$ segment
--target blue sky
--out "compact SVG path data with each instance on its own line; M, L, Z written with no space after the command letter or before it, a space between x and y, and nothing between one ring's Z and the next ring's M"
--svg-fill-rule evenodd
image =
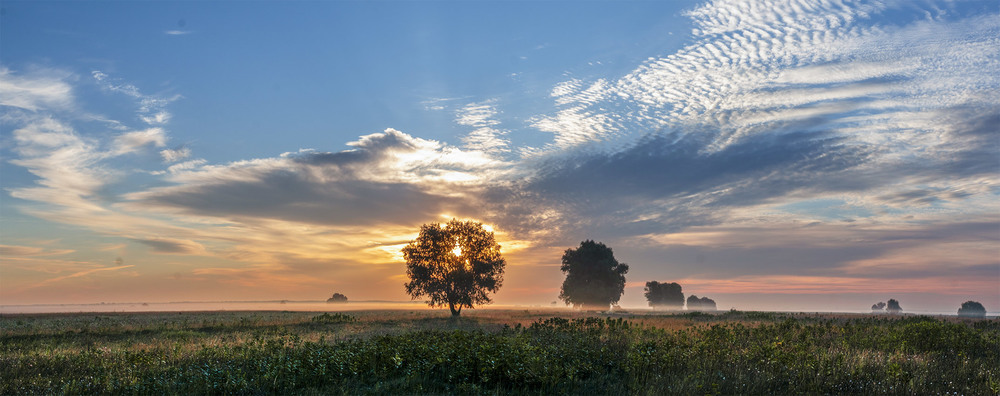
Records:
M243 299L319 299L338 290L356 299L402 299L405 270L398 251L424 223L460 218L480 220L497 230L510 266L497 303L548 303L558 294L560 253L584 239L604 240L632 269L623 303L640 307L645 280L679 281L687 292L714 297L724 309L859 309L893 297L918 309L948 311L973 298L992 311L1000 307L1000 150L997 136L1000 123L1000 11L995 1L730 1L692 2L4 2L0 35L0 173L2 177L0 297L10 303Z

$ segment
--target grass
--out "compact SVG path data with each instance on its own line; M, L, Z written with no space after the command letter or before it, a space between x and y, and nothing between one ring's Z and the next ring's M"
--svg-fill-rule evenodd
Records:
M91 394L95 393L236 394L298 393L309 394L696 394L884 393L889 394L1000 394L1000 321L913 316L817 315L749 312L607 315L551 310L477 310L453 320L446 312L417 310L332 313L298 312L219 312L3 315L0 319L0 394Z

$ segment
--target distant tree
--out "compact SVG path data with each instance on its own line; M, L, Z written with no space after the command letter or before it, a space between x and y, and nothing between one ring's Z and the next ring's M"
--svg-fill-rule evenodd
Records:
M650 281L645 284L644 294L650 306L655 308L660 307L665 307L669 309L682 309L685 302L681 285L674 283L660 283L657 281Z
M898 301L894 299L889 299L887 303L886 309L887 313L898 314L902 312L902 308L900 306Z
M712 311L717 310L717 306L715 301L709 298L705 297L699 298L695 295L690 295L687 300L687 310L698 311Z
M885 308L887 303L883 302L878 302L877 304L873 304L871 308L873 312L882 312Z
M562 258L561 271L567 274L558 297L567 304L572 304L583 309L594 308L605 310L611 305L618 302L624 290L625 282L625 275L628 271L628 264L620 263L614 257L612 249L601 243L590 240L582 241L577 249L567 249Z
M435 223L423 225L416 240L402 249L410 281L404 285L407 293L413 298L429 296L428 304L432 307L448 306L453 316L459 316L463 307L474 308L473 304L486 304L492 302L487 293L495 293L502 285L502 278L506 263L500 252L501 247L495 240L493 232L488 231L478 222L453 220L445 225Z
M687 310L700 310L701 308L701 299L697 297L698 296L692 294L688 298L686 302L687 306Z
M711 299L706 297L702 297L700 300L701 310L706 311L713 311L717 310L717 306L715 301Z
M331 298L327 299L327 303L344 303L348 302L348 299L346 295L339 293L334 293Z
M982 304L978 302L972 301L968 301L963 303L958 311L958 316L963 317L983 318L986 314L986 310Z

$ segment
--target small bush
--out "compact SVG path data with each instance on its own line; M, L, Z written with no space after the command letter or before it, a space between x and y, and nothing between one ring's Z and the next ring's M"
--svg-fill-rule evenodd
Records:
M345 323L352 323L357 321L356 317L350 315L339 313L335 313L331 315L330 313L323 313L323 314L315 316L311 318L311 322L316 323L328 324Z

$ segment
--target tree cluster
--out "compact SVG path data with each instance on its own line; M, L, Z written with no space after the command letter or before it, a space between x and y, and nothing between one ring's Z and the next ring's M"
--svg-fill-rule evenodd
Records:
M657 281L648 281L645 286L644 290L644 294L651 307L657 308L661 307L669 309L679 309L683 308L685 300L681 285L677 283L661 283Z
M880 302L873 304L871 308L873 313L877 313L886 312L892 314L898 314L902 313L902 309L900 306L898 301L894 299L889 299L887 303L885 302Z
M986 310L984 306L980 303L975 301L967 301L963 303L958 311L958 316L963 317L984 318L986 314Z
M446 224L433 223L423 225L416 240L410 242L402 251L407 264L407 274L410 280L403 285L412 298L427 296L430 307L448 306L453 316L459 316L462 308L492 302L489 296L501 287L506 263L500 252L501 247L496 241L493 232L487 230L478 222L453 220ZM558 298L579 309L606 310L611 306L620 311L617 304L624 291L626 274L630 266L617 260L611 248L600 242L584 240L579 247L565 250L560 269L566 275ZM675 282L647 281L643 293L652 308L682 309L685 301L681 285ZM691 295L686 300L686 309L692 311L717 311L716 302L710 298ZM957 312L960 317L984 318L987 312L980 302L966 301ZM903 310L896 299L871 305L872 313L900 314ZM347 297L340 293L334 293L327 303L347 303Z
M501 247L495 240L494 233L485 229L480 222L453 220L446 224L433 223L422 225L418 237L402 249L410 281L403 285L412 298L426 296L431 307L448 306L453 316L459 316L462 308L492 302L488 293L494 293L501 287L506 263L500 252ZM611 305L620 310L617 304L624 291L626 274L630 266L617 260L611 248L600 242L585 239L578 248L564 250L560 270L567 275L560 290L559 299L580 309L605 310ZM684 307L685 301L681 285L675 282L647 281L643 293L652 308L680 309ZM717 311L716 302L710 298L691 295L686 300L686 309L693 311ZM959 316L982 318L987 314L985 308L978 302L966 301L958 311ZM902 313L902 308L896 299L871 305L872 312ZM334 293L327 303L347 303L347 297L340 293Z
M348 299L346 295L339 293L334 293L331 298L327 299L327 303L344 303L348 302Z
M695 295L690 295L687 300L687 310L696 311L714 311L717 309L716 302L709 298L705 297L699 298Z
M887 302L886 311L891 314L898 314L902 313L902 309L900 306L898 301L894 299L889 299Z

